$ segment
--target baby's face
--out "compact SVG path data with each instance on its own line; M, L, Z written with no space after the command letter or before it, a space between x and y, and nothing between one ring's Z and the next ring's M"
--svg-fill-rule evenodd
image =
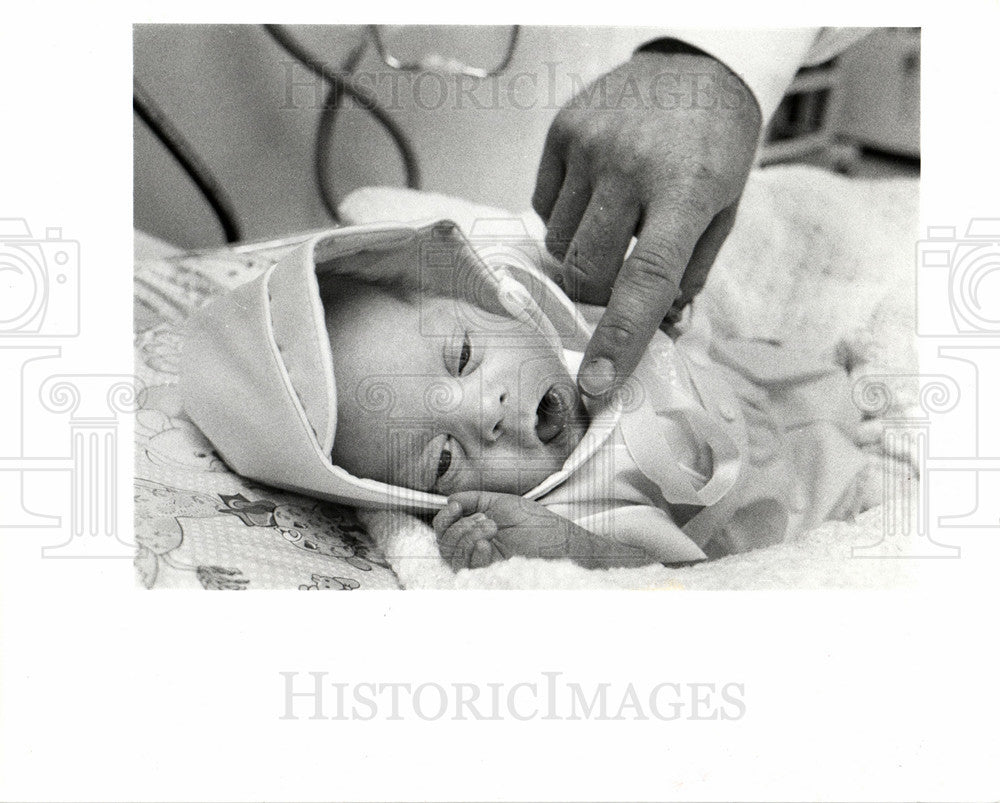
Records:
M376 289L360 287L349 302L328 317L337 388L337 421L333 462L358 476L445 495L462 490L489 490L522 494L559 469L586 432L587 418L573 380L552 344L524 323L485 312L467 302L438 298L402 300Z

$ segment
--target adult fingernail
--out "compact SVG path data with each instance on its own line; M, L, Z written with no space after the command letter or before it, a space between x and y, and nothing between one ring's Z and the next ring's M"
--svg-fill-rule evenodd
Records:
M606 358L595 358L581 368L578 380L581 392L592 398L603 396L612 388L615 378L615 371L613 363Z

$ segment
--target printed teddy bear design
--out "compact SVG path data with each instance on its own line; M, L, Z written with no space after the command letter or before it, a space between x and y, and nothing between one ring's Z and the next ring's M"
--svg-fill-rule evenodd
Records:
M299 584L299 590L354 590L360 587L360 583L353 579L349 578L329 576L318 574L312 574L312 584Z
M179 570L195 571L204 588L244 588L249 581L242 577L238 569L213 566L191 566L174 559L170 554L183 544L185 522L193 518L205 518L220 514L219 502L212 496L195 491L177 488L137 478L134 487L134 497L137 510L142 511L135 521L137 549L134 565L141 581L148 588L152 588L159 576L161 563Z
M178 331L172 326L165 324L143 333L137 338L137 344L141 361L149 368L157 373L175 377L179 372L178 356L180 352L182 338Z
M149 588L155 583L161 561L178 568L198 571L198 578L206 588L244 588L246 583L238 570L213 566L183 566L168 555L182 545L190 520L232 515L246 526L279 531L287 542L303 550L343 561L361 571L372 571L372 561L383 567L384 562L372 555L363 540L365 531L352 520L349 513L321 503L310 506L293 503L278 504L268 499L250 500L241 493L211 495L136 478L134 494L137 510L143 511L136 521L136 537L138 548L135 564L143 583ZM342 588L351 588L354 581L348 578L335 578Z
M307 507L297 504L277 505L273 512L274 524L289 542L305 550L340 559L363 571L370 571L372 558L367 547L357 536L364 536L364 531L346 516L323 504Z
M196 426L185 418L168 415L159 410L145 409L136 412L136 424L137 436L144 437L143 451L150 462L163 467L212 472L227 472L228 468L209 442Z
M217 507L216 512L237 516L246 526L276 528L288 542L306 551L342 560L361 571L370 571L373 563L385 567L384 562L372 555L364 540L365 532L346 512L321 502L311 506L298 503L277 504L267 499L252 501L241 493L233 495L218 494L225 507Z
M203 518L216 515L220 512L218 498L197 491L176 488L159 483L137 478L134 487L134 497L137 511L141 511L135 522L137 542L160 556L177 548L182 544L184 536L184 519Z

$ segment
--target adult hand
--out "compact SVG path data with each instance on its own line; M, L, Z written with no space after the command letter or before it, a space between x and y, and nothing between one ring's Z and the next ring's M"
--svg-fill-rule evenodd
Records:
M653 334L672 307L675 315L703 288L709 269L729 232L754 157L762 118L755 98L738 77L706 54L640 52L583 90L558 113L548 132L532 203L549 227L545 245L563 265L555 278L574 299L608 306L588 347L579 378L581 391L592 397L601 397L626 380L638 363ZM633 235L638 239L628 259L622 263Z

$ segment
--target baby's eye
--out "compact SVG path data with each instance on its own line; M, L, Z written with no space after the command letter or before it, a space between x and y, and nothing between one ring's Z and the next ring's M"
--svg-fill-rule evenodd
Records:
M458 373L460 376L471 359L472 351L472 346L467 332L464 337L460 352L458 363Z
M452 452L448 449L444 449L440 455L436 475L436 479L439 479L444 476L450 466L452 458Z
M435 488L439 481L444 477L451 465L453 456L451 447L452 443L452 439L449 435L446 440L439 457L435 477Z
M468 376L478 368L479 364L483 361L485 350L481 345L473 343L473 333L460 325L456 325L451 336L444 341L442 356L448 374L455 377L461 377Z

